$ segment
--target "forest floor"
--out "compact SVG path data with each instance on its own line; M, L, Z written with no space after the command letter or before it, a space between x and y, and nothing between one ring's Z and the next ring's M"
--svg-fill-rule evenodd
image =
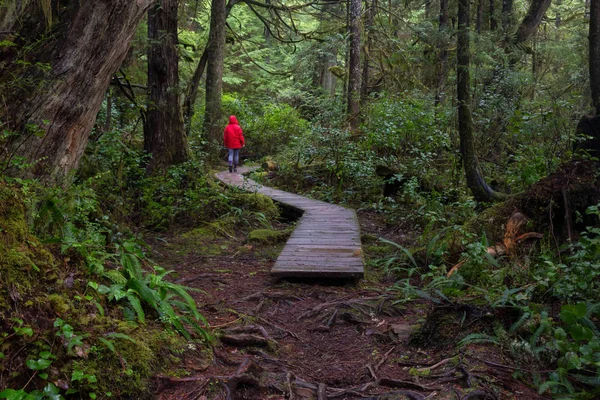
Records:
M177 282L198 290L193 295L217 338L210 349L198 347L184 353L179 367L155 378L155 392L158 399L261 399L536 399L541 398L535 390L514 377L516 372L527 374L511 366L496 347L485 345L471 345L457 352L456 342L490 320L455 305L435 306L425 300L398 303L390 290L394 282L367 264L365 278L357 282L273 280L269 272L283 246L251 243L241 231L234 237L203 237L192 233L169 234L152 241L154 259L166 268L178 271ZM363 237L382 237L400 242L406 239L405 235L388 227L373 213L358 213Z

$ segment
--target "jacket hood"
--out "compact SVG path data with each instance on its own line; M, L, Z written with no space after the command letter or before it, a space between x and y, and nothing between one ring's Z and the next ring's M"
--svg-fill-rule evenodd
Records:
M233 115L229 117L229 124L239 124L237 119L236 116Z

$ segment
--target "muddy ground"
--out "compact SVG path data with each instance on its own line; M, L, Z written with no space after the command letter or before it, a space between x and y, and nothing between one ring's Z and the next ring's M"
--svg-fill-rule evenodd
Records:
M392 290L394 281L373 267L367 250L366 278L357 282L273 280L269 272L283 244L278 245L250 243L242 231L234 237L207 237L177 234L166 235L153 240L154 258L164 266L178 272L177 282L199 290L194 295L216 338L211 348L198 346L183 354L181 366L154 378L156 398L165 399L413 399L538 399L537 391L512 376L525 376L529 372L516 369L497 347L483 345L471 345L458 351L455 344L470 331L489 323L489 317L452 304L438 305L425 301L398 302L398 293ZM388 228L373 215L363 213L359 217L364 238L383 237L401 242L404 235Z

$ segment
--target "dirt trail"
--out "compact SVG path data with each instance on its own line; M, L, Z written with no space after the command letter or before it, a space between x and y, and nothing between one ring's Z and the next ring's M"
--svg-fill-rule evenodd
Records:
M194 293L201 311L220 338L211 350L199 349L184 354L182 364L175 374L156 378L156 392L159 399L407 399L533 399L540 398L534 391L510 377L514 370L506 366L494 348L477 347L458 354L454 347L423 350L411 343L411 338L424 321L432 306L424 302L394 304L395 298L387 292L389 284L368 280L358 282L274 281L268 273L281 247L248 244L245 237L210 239L210 249L221 248L222 254L207 256L206 243L197 247L181 236L171 236L154 243L155 256L161 264L179 272L177 282L202 290ZM376 229L372 222L363 223L363 232Z

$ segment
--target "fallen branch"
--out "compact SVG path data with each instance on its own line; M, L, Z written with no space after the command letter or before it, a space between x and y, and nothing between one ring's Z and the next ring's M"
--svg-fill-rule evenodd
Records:
M268 346L271 344L270 340L260 336L249 334L235 334L237 335L229 334L225 334L220 337L221 341L228 344L238 347L255 346Z

